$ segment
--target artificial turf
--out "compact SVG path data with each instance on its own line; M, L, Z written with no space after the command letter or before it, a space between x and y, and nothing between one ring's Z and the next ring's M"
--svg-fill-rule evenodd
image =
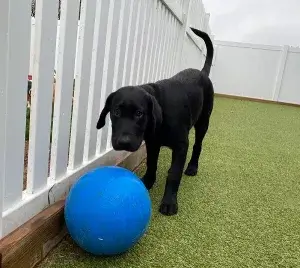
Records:
M68 268L75 267L86 268L90 267L113 268L139 267L144 268L165 267L163 268L207 267L300 267L300 108L278 105L217 98L208 134L205 139L200 168L197 177L183 177L179 195L179 214L171 218L158 214L158 208L163 192L165 179L169 166L171 155L169 149L162 149L160 156L157 183L151 192L153 207L153 214L149 230L139 243L125 255L116 257L94 257L82 251L68 238L59 245L40 266L44 268ZM138 171L139 176L144 173L146 166L142 165ZM195 135L192 131L190 139L191 144Z

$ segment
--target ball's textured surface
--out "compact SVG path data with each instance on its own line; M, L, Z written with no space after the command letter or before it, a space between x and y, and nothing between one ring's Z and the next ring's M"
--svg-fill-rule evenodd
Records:
M65 202L65 218L67 227L71 236L78 245L86 251L96 255L113 255L123 253L136 244L146 231L148 227L151 215L151 201L147 190L139 178L133 173L126 169L118 167L102 167L91 171L84 175L73 185Z

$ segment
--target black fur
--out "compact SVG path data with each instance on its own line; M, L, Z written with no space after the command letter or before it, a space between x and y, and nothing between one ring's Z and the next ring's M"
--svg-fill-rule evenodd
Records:
M156 179L157 164L159 153L161 146L166 146L172 149L172 161L166 181L165 192L160 207L160 212L165 215L172 215L176 214L178 210L177 195L186 159L189 142L188 135L193 126L195 129L195 142L193 148L192 156L185 172L186 175L195 176L198 170L198 162L202 147L202 142L209 126L209 120L213 108L214 90L209 75L213 57L213 46L209 36L205 33L196 29L191 28L193 32L204 40L207 48L207 52L206 61L202 70L192 69L187 69L180 72L171 78L151 83L138 86L130 86L121 88L109 96L99 118L97 125L97 129L102 128L105 124L105 117L109 112L112 122L112 145L115 150L137 151L144 139L146 144L147 154L147 169L146 173L142 179L147 189L151 189Z

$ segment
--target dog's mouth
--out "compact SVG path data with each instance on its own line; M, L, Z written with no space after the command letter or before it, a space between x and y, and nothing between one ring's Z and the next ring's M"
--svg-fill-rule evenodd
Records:
M121 145L113 145L113 149L116 151L121 151L136 152L139 148L140 146L125 145L119 146Z

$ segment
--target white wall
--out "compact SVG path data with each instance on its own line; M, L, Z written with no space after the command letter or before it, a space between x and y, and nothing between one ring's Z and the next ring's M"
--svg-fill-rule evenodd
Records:
M299 75L300 71L300 50L288 47L259 45L219 41L215 41L215 53L214 66L212 72L212 78L215 88L216 93L255 98L300 104L300 91L299 87L300 81Z

